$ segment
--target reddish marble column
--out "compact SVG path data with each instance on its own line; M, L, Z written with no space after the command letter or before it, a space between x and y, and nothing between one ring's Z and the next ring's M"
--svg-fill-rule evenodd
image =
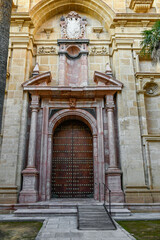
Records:
M116 150L115 128L114 121L114 110L115 106L114 102L113 95L107 95L106 98L106 108L108 120L108 132L109 152L109 166L106 173L106 183L109 188L110 188L111 192L111 198L112 202L124 202L124 194L121 187L121 179L122 171L119 169L117 161Z
M98 153L97 144L98 146L97 141L98 141L97 139L97 135L93 135L93 149L94 165L94 198L95 200L99 200L99 185L98 170Z
M39 96L33 95L32 94L31 110L32 108L31 120L30 133L29 142L28 157L27 168L22 171L23 179L23 185L22 190L20 193L19 202L22 203L33 203L38 201L38 193L37 189L38 185L38 172L36 168L35 162L36 156L36 136L37 122L37 118L39 107Z

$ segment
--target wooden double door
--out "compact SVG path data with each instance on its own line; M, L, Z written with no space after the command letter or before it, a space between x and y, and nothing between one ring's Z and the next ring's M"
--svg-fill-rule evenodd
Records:
M52 172L52 197L63 198L82 198L93 197L94 187L93 164L93 143L92 134L90 130L87 125L80 121L76 120L67 120L61 124L57 127L54 133L53 140L53 149Z

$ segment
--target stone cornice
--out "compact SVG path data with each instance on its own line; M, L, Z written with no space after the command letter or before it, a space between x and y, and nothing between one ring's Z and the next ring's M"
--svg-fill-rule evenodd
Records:
M22 87L25 87L23 88L33 86L35 87L36 86L47 86L48 83L51 82L51 74L50 72L46 72L41 74L40 74L31 78L27 81L22 84Z
M13 12L11 16L11 24L16 24L20 26L27 23L29 27L32 27L33 29L34 26L31 18L29 14L30 13L20 12Z
M147 78L145 77L150 78L160 78L160 73L156 72L136 72L135 74L136 78Z
M150 8L151 8L154 1L155 0L131 0L130 3L129 9L130 8L136 12L148 12Z
M118 91L121 91L122 88L117 86L111 85L113 86L96 86L76 87L67 87L63 86L59 87L45 86L28 86L24 87L24 91L28 91L32 94L37 94L41 96L62 99L76 98L83 99L103 98L108 94L112 95Z
M160 15L159 13L117 13L114 18L113 21L113 22L110 27L113 28L117 27L118 26L124 27L129 26L137 26L137 22L140 26L144 27L148 26L152 26L158 19L159 21Z
M116 46L117 45L127 45L131 46L134 42L134 40L133 39L129 39L123 38L125 39L115 39Z
M19 19L20 20L31 21L31 17L30 17L29 13L21 12L17 12L15 13L16 12L12 13L11 17L11 21L13 21Z
M143 135L141 136L145 139L144 140L149 142L152 141L156 141L160 142L160 134L151 134L147 135Z
M118 91L120 87L122 90L123 84L119 81L117 80L112 77L100 72L95 71L94 76L94 82L98 83L96 84L103 83L105 87L106 86L112 87L113 86L114 86L118 88Z

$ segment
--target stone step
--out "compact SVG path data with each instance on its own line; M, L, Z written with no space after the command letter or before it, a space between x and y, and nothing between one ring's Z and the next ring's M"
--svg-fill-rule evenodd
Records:
M127 216L131 216L132 215L131 211L126 208L122 209L111 209L111 213L112 217L117 216L117 217L120 216L124 216L122 217Z
M102 206L93 205L95 206L78 206L78 228L81 230L115 230L116 228L114 224L114 223L104 207L104 206L100 205Z
M121 209L126 208L125 204L123 203L111 203L112 209ZM109 205L106 201L105 205L107 208L108 210L109 206Z
M73 216L77 215L77 209L19 209L14 212L15 217L44 217L61 216Z

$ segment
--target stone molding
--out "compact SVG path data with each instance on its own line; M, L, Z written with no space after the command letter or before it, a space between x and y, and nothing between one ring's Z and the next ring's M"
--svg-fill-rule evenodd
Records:
M33 85L45 86L48 85L49 82L51 82L52 76L51 78L51 73L50 72L47 72L40 74L31 78L27 81L25 81L22 85L23 88Z
M29 14L29 13L13 12L12 11L11 20L11 27L13 23L13 25L17 25L19 26L19 30L21 30L24 24L28 26L28 27L32 27L34 26L31 18Z
M156 142L160 142L160 135L159 134L157 135L154 134L150 135L142 135L142 137L143 137L145 141L152 142L152 141Z
M159 13L149 13L147 16L147 20L146 17L144 14L145 13L137 13L133 12L135 13L117 13L113 19L112 24L111 22L110 28L123 27L130 27L132 26L137 27L137 23L139 27L149 27L153 26L153 25L159 18Z
M88 112L84 110L80 109L63 109L54 114L49 121L49 127L47 131L48 133L48 141L46 138L46 142L48 147L48 155L46 160L49 166L50 166L52 159L52 136L54 132L54 131L59 124L65 120L72 119L76 119L81 121L85 123L90 129L92 133L93 137L93 151L94 171L95 181L96 183L103 182L104 176L104 171L100 176L98 173L100 169L103 165L104 164L104 160L100 155L101 150L102 150L100 146L99 147L100 150L98 152L98 142L101 137L101 135L97 129L97 122L93 116ZM50 176L46 176L42 184L41 185L42 189L46 188L47 189L45 193L45 199L50 199ZM94 197L94 198L98 200L98 196L99 192L98 191L98 187L95 186ZM46 146L45 145L44 152L46 148ZM42 169L42 172L44 172L44 169ZM43 161L45 161L44 158ZM46 187L43 186L45 185Z
M33 20L35 24L36 29L35 30L36 32L37 27L41 25L44 21L45 20L43 19L48 20L50 16L55 16L53 15L57 14L57 9L62 10L64 11L62 12L68 12L69 9L74 9L76 6L76 9L83 9L83 12L85 12L89 13L102 21L106 20L106 23L109 27L111 23L114 15L115 15L114 11L103 1L99 0L96 1L92 0L84 0L86 1L78 0L75 1L71 0L54 1L52 0L43 0L36 4L30 11L30 15Z
M115 89L117 86L117 91L120 90L122 90L123 85L122 83L111 76L105 74L97 71L95 71L94 76L94 81L99 85L108 86L106 85L110 86L108 85L113 86L115 86Z
M129 7L131 9L138 13L144 13L148 12L150 8L151 8L154 1L155 0L131 0Z
M90 129L91 129L92 133L94 136L97 135L97 124L95 119L91 114L84 110L80 109L64 109L59 111L55 114L53 116L50 120L49 122L49 126L48 133L51 134L53 133L53 129L55 129L58 123L59 125L61 121L63 121L64 118L71 118L76 116L76 119L78 119L78 118L87 124Z
M84 98L105 97L105 95L110 94L108 93L113 94L118 91L122 90L123 85L122 83L111 76L105 74L100 72L95 72L94 75L94 80L97 85L95 86L76 87L64 86L48 86L48 83L50 83L52 78L50 72L45 72L47 73L40 74L31 78L27 81L22 84L22 88L23 87L25 91L29 91L32 94L37 94L41 96L45 95L59 97L60 90L63 97L63 99L67 98L73 98L73 96L80 99Z
M145 78L145 77L149 78L153 77L151 78L160 78L160 73L156 72L136 72L135 74L136 78L141 78L139 77Z

